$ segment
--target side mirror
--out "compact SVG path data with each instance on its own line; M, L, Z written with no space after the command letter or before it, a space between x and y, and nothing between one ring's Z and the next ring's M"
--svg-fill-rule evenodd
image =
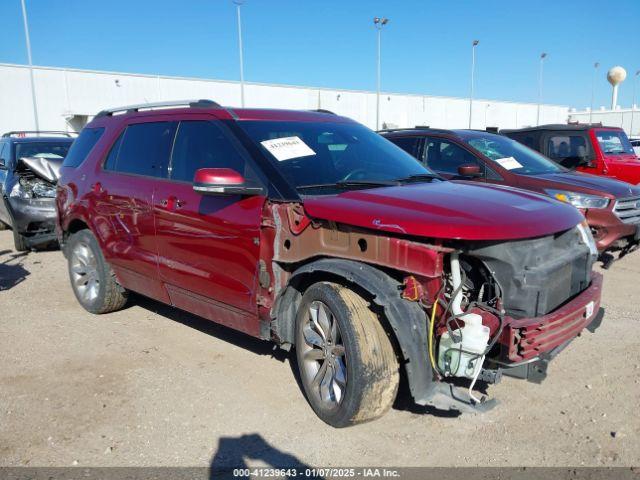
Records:
M482 172L480 166L476 164L465 164L458 167L458 175L465 177L471 177L473 178L482 176Z
M250 196L263 194L264 190L261 186L248 185L242 175L232 169L224 168L203 168L196 171L194 177L193 188L195 192L205 195L241 195Z

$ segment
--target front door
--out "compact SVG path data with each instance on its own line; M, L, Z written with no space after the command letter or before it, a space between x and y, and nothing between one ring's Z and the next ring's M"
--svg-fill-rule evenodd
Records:
M479 161L472 153L451 141L447 139L438 137L425 137L423 145L423 150L420 159L427 167L448 179L460 179L486 181L486 168L483 162ZM481 176L472 178L466 177L461 177L458 172L458 168L464 165L478 165L481 170Z
M178 126L169 169L168 181L158 183L154 195L154 208L157 251L159 262L159 275L167 290L172 304L183 309L253 335L259 335L257 311L257 280L261 215L265 199L262 195L253 197L203 195L193 191L193 177L198 168L231 168L247 178L252 177L246 153L220 122L200 116L197 120L182 121Z

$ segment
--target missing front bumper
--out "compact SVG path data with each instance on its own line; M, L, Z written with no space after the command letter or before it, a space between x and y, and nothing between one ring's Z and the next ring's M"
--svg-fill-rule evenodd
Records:
M574 337L557 346L551 350L540 355L540 356L520 364L513 366L506 365L500 368L503 375L526 380L530 382L539 384L547 377L547 369L550 362L574 340ZM593 334L600 326L604 317L604 309L600 308L589 324L584 328Z

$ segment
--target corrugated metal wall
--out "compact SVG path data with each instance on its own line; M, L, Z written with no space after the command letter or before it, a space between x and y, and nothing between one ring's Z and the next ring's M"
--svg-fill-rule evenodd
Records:
M175 100L199 98L208 98L228 106L240 106L240 87L238 82L119 73L45 67L34 67L36 93L41 130L68 130L76 126L103 108L163 100ZM246 83L245 88L246 106L253 107L308 109L324 108L352 118L375 129L376 109L376 96L374 92ZM390 127L404 127L423 125L441 128L468 128L469 100L462 98L384 93L381 97L380 123ZM34 128L28 68L22 65L0 64L0 132ZM473 128L483 129L488 126L504 128L514 128L536 124L537 104L482 100L475 100L473 108ZM543 105L540 123L566 123L568 115L568 106Z

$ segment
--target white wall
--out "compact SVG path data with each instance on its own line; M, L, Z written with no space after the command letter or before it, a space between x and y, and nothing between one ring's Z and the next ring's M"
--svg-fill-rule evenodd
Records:
M240 106L240 85L236 82L213 80L66 69L49 67L34 67L36 96L41 130L72 130L67 120L75 115L76 124L84 116L92 116L104 108L164 100L207 98L227 106ZM324 108L352 118L375 129L376 113L376 97L375 92L245 83L245 100L248 107L307 109ZM469 100L462 98L383 93L380 100L380 123L395 127L407 127L423 125L440 128L468 128ZM28 130L34 128L28 68L22 65L0 64L0 133L10 130ZM537 116L537 104L519 103L479 99L474 101L472 127L482 129L486 127L514 128L535 125ZM555 105L542 105L541 123L566 123L569 107Z
M640 137L640 108L630 109L604 110L593 110L591 120L594 124L599 122L607 126L613 126L623 128L629 137ZM570 121L584 123L589 123L590 117L588 110L577 112L569 112ZM632 121L633 114L633 123Z

